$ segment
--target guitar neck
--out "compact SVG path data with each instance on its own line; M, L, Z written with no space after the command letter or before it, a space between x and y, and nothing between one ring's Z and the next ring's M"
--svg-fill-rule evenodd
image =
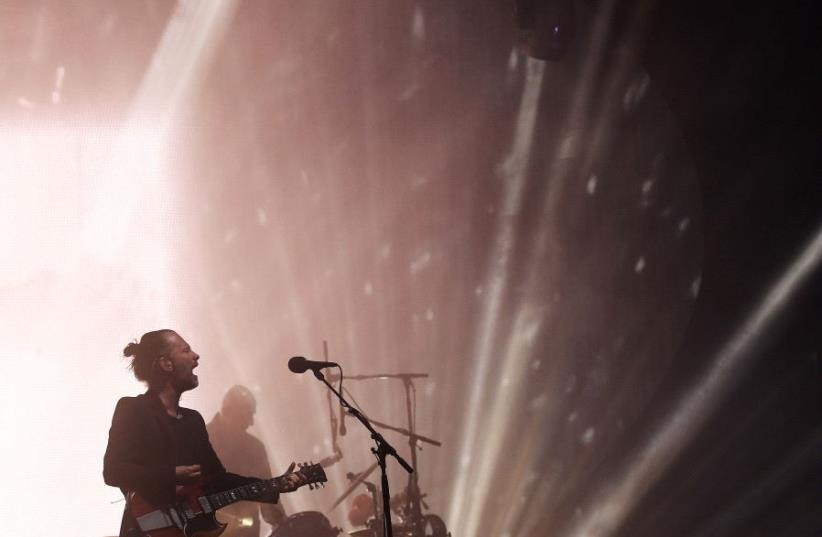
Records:
M216 510L240 501L256 500L261 496L268 493L279 492L286 488L286 481L284 476L279 476L271 479L259 481L217 493L207 495L206 498L215 511Z

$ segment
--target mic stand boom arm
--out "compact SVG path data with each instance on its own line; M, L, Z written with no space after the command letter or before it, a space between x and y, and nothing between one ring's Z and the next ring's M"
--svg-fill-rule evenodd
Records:
M425 436L417 434L414 432L403 428L390 425L374 419L369 419L371 424L377 427L393 431L422 442L430 444L438 447L442 445L441 442ZM349 390L343 387L342 392L347 394L351 397L355 404L359 405ZM345 380L349 380L352 378L347 376ZM332 378L332 375L327 376ZM398 376L397 378L402 378Z
M372 419L371 423L376 426L385 429L397 432L407 437L439 447L443 444L441 442L425 436L414 433L406 429L386 424Z
M316 378L324 383L337 397L348 414L356 418L371 433L371 437L377 445L371 449L377 458L381 471L381 481L383 505L383 511L384 537L393 537L393 530L390 509L390 494L386 466L386 459L389 454L411 475L415 470L397 453L395 448L380 434L360 412L346 401L340 392L333 387L319 370L315 369L313 372Z

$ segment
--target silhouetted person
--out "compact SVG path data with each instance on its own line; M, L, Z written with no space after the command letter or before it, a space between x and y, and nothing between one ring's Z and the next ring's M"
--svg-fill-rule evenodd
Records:
M104 459L103 475L106 484L120 488L124 494L132 490L151 503L159 506L174 503L177 486L195 481L202 476L209 477L211 488L215 491L225 490L258 480L227 472L210 444L203 418L196 410L179 407L181 393L198 387L198 376L192 371L197 367L200 356L175 331L166 329L145 333L139 343L129 343L124 350L124 356L132 358L131 367L137 379L148 384L147 392L136 397L124 397L119 400L115 409ZM120 537L134 537L143 535L126 505L120 531ZM301 484L299 476L287 476L289 491L294 490ZM276 503L278 495L274 493L266 496L265 501Z
M263 443L246 430L253 425L256 408L256 400L250 390L240 385L235 385L226 392L221 409L208 424L207 428L213 447L220 458L229 468L243 474L256 475L267 477L271 476L270 464ZM229 525L222 537L258 537L260 533L260 512L264 520L276 528L286 517L284 509L278 504L259 504L251 502L239 502L220 511L220 518Z

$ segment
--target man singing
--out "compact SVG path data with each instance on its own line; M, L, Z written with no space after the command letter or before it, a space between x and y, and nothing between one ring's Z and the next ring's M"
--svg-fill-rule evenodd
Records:
M181 336L172 330L165 329L145 333L138 343L129 343L122 354L131 358L131 367L137 379L145 383L148 389L145 393L136 397L125 397L119 400L115 409L104 459L103 477L106 484L120 488L124 493L135 492L154 505L171 505L175 499L176 487L194 482L205 476L214 492L224 490L260 480L255 477L246 477L227 472L211 445L203 418L196 410L179 407L181 393L198 387L198 377L194 372L200 357ZM143 535L127 506L121 524L120 537L139 537ZM286 492L295 490L304 483L298 474L286 475L288 486ZM274 493L258 499L267 503L277 503L278 495Z

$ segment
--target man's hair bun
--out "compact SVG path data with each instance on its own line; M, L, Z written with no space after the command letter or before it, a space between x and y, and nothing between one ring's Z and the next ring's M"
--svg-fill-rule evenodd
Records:
M132 357L136 356L139 351L140 347L138 343L134 342L129 342L126 346L123 351L123 355L126 357Z
M176 334L173 330L163 329L145 333L138 342L134 341L127 344L123 350L123 356L132 358L130 366L136 378L150 385L162 380L158 375L160 372L155 367L157 360L171 350L169 337Z

